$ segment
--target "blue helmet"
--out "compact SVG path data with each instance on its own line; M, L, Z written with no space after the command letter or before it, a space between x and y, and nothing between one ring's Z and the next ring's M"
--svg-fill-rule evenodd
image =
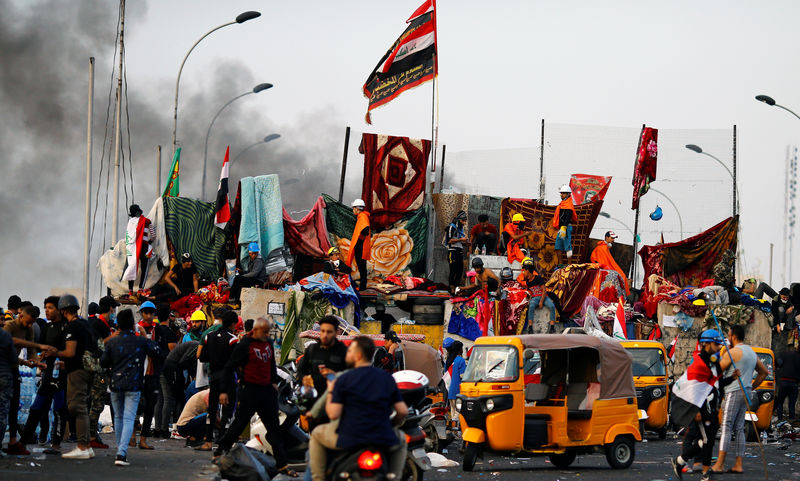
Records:
M156 307L154 303L150 301L144 301L139 307L139 312L143 311L145 309L152 309L154 312L156 309Z
M709 329L704 331L703 331L699 338L699 342L713 342L717 344L724 344L723 338L717 329Z
M256 242L251 242L248 247L248 252L253 252L257 253L260 251L259 244Z
M442 346L442 347L446 349L448 348L455 342L453 338L447 337L449 338L444 339Z

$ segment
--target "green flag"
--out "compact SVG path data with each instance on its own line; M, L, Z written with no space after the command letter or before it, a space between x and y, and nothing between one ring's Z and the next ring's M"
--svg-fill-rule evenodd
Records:
M166 187L162 195L165 196L179 197L179 161L181 150L180 146L175 152Z

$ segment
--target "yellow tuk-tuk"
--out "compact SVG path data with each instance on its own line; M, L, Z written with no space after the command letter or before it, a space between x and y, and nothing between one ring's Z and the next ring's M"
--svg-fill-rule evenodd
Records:
M647 414L644 424L644 428L658 433L659 439L665 439L667 434L669 390L666 370L667 362L667 354L664 345L658 341L640 340L622 341L621 344L633 357L632 371L634 384L636 391L638 408Z
M553 335L533 335L484 337L478 339L473 348L456 402L461 424L464 449L463 469L471 472L479 454L484 451L525 455L547 455L554 466L565 469L580 454L603 452L611 466L618 469L629 467L635 458L635 441L641 441L631 366L631 356L618 342L579 334ZM527 363L538 363L540 375L525 376Z

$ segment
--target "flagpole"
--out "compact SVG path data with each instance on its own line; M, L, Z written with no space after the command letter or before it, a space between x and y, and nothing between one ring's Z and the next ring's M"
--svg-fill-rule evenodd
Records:
M428 225L426 253L426 272L429 278L432 277L433 257L434 226L436 225L436 218L432 203L432 195L434 191L435 181L436 163L438 136L438 118L437 97L438 52L437 23L436 0L431 0L432 9L433 31L434 39L432 101L431 110L431 145L432 143L430 178L426 178L426 190L428 194L426 197L426 205L428 209Z
M91 185L93 136L92 134L93 120L94 71L95 58L90 56L89 61L88 113L87 126L87 145L86 168L85 201L85 209L86 219L84 229L84 256L83 289L83 296L81 304L84 313L88 313L87 309L89 294L90 272L90 242L91 202Z
M115 148L114 159L114 187L113 200L111 246L115 246L119 233L118 227L119 223L119 198L120 144L121 128L120 123L121 119L122 81L123 56L124 52L124 26L125 0L121 0L120 7L119 53L119 60L116 95L115 128L115 139L114 144Z
M633 237L633 257L631 265L631 279L630 281L632 286L636 286L637 260L636 256L637 254L637 244L638 228L640 213L640 205L641 195L639 195L639 199L635 213L635 217ZM635 156L634 170L636 170L640 151L642 144L643 133L647 125L643 124L640 134ZM634 188L638 188L638 186L634 186ZM634 177L636 175L634 171Z

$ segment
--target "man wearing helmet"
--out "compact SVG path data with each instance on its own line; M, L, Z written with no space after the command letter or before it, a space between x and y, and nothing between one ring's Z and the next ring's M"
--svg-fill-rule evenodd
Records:
M512 216L512 222L508 223L504 226L503 234L506 245L507 259L509 263L520 262L526 257L521 248L525 238L532 233L528 230L524 230L526 220L521 213L517 213Z
M249 264L245 272L236 275L232 286L230 300L233 301L238 301L240 298L241 289L245 287L255 287L263 285L267 281L266 265L263 259L259 254L260 249L259 244L255 242L251 242L248 247Z
M339 275L350 275L351 269L341 259L341 254L338 247L331 247L328 251L328 260L324 263L323 272L327 274L336 276Z
M571 241L573 228L573 224L577 221L577 217L571 196L571 188L565 184L559 189L561 200L556 209L552 222L552 226L559 229L555 242L555 249L559 254L559 264L565 264L567 259L572 257L572 246Z
M502 284L498 276L490 269L485 269L482 258L476 257L472 259L471 264L476 274L474 284L468 286L460 291L459 295L467 296L470 295L478 290L487 289L489 293L496 293Z
M366 210L366 203L361 199L356 199L351 203L353 213L356 217L356 224L350 242L350 246L347 259L347 265L352 268L354 260L359 274L359 291L364 291L367 287L367 261L371 259L371 237L370 214Z

